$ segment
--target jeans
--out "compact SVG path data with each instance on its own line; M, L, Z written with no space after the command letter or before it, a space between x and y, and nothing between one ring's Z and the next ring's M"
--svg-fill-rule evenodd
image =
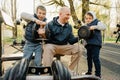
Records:
M42 56L42 47L40 43L34 43L27 41L26 42L24 48L23 54L24 52L23 58L25 58L29 60L29 62L32 58L34 52L35 56L35 59L34 60L35 66L41 66L42 62L41 64L42 60L41 61Z
M90 72L91 74L93 65L94 62L95 70L95 74L96 76L100 76L101 74L101 65L99 57L100 49L101 47L100 46L92 45L86 45L87 53L87 58L88 68L88 72Z

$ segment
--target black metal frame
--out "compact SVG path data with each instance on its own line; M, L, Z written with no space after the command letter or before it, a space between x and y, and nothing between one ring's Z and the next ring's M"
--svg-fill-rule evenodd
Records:
M118 36L116 40L116 44L119 40L120 38L120 31L118 31Z
M2 36L1 38L2 34L2 26L1 28L3 20L2 15L0 10L0 76L2 76L2 62L1 58L2 54Z

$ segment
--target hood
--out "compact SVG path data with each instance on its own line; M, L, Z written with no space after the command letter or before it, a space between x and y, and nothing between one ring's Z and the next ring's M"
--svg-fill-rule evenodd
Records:
M53 18L53 23L57 25L60 25L57 20L58 20L59 16Z
M96 18L96 14L92 11L89 11L85 14L89 13L93 15L93 22Z
M58 20L59 16L53 18L53 23L57 25L62 25L60 24L59 24L57 20Z
M59 17L57 16L58 17L53 17L53 22L57 24L59 24L57 21Z

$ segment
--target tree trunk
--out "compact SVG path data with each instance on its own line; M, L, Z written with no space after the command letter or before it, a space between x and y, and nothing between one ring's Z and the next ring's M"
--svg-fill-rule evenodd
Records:
M73 4L73 0L68 0L69 4L70 4L70 8L73 21L76 27L77 25L77 27L81 26L81 23L78 22L78 18L76 14L75 9Z
M13 32L13 38L16 39L17 37L17 26L15 20L16 22L16 0L11 0L11 9L12 15L12 19L14 23L15 27L12 28Z
M84 23L84 16L87 11L89 11L89 0L82 0L82 20Z

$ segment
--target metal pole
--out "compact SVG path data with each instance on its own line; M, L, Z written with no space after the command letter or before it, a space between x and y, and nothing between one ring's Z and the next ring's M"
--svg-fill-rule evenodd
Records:
M33 0L33 15L35 12L35 0Z
M2 18L1 11L0 9L0 76L2 76L2 59L1 61L2 53L2 26L1 28L3 20Z

